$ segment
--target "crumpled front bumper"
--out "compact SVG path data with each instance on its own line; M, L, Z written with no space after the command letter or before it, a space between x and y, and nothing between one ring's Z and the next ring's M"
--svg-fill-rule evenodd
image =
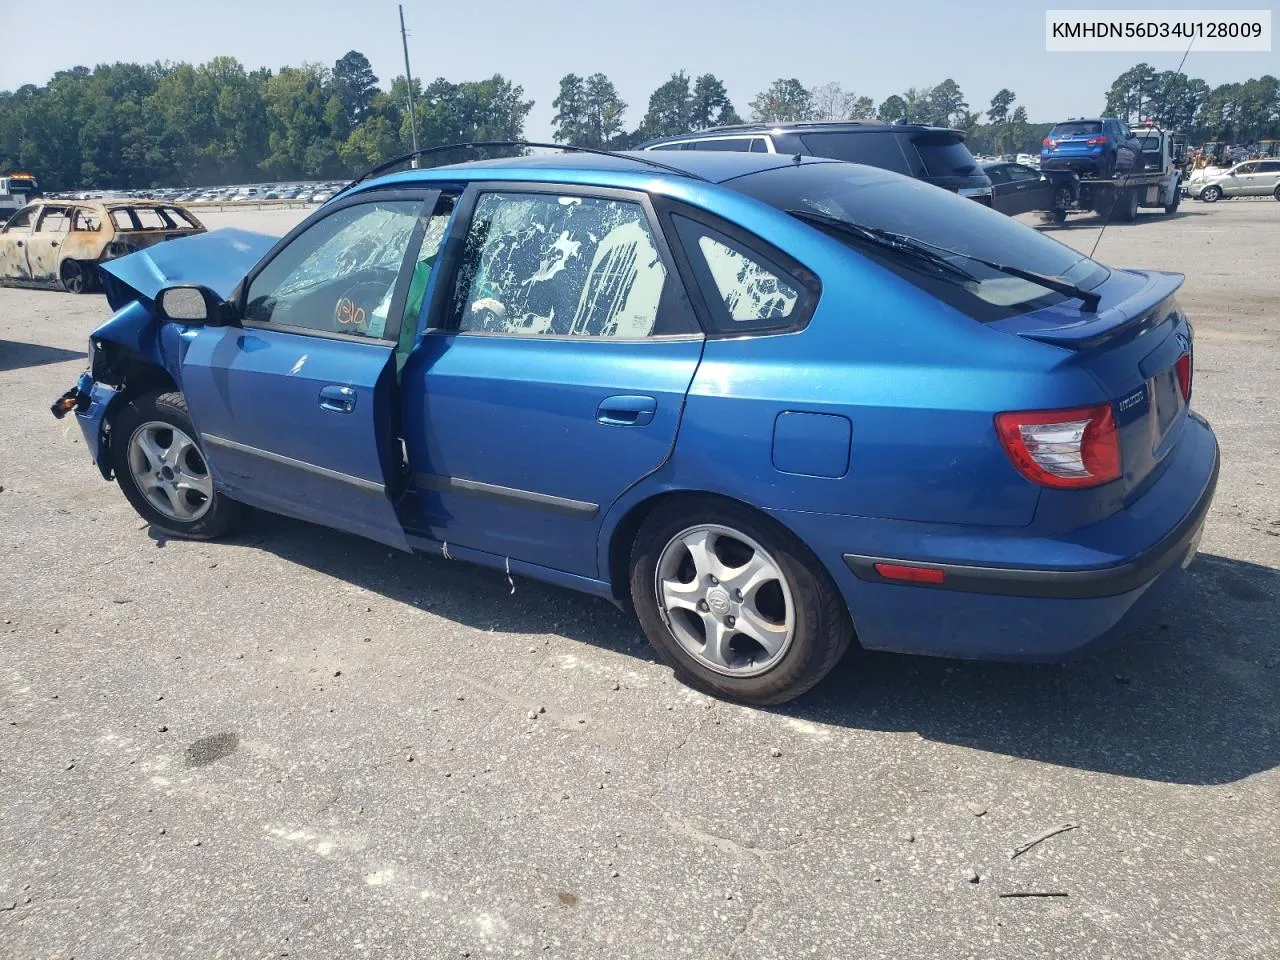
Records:
M50 407L54 418L63 419L68 412L74 411L84 436L86 445L91 457L106 478L110 479L110 464L103 462L102 457L105 452L103 425L109 406L119 391L115 388L95 381L89 371L85 371L74 386L55 401Z

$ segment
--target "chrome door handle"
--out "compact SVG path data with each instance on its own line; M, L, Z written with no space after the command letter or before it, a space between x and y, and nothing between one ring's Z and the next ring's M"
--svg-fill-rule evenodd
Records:
M329 385L322 388L319 395L319 404L322 409L340 413L351 413L356 405L357 395L353 387L337 385Z

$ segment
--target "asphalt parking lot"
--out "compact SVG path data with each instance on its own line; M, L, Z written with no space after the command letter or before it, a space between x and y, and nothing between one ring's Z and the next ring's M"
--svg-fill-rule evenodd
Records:
M1131 638L1092 659L1060 667L955 663L884 655L852 656L809 696L780 710L743 709L690 692L650 657L636 624L605 603L489 571L439 557L406 557L356 538L265 515L228 543L191 543L155 537L88 460L77 426L50 418L47 405L83 370L86 335L106 314L102 297L0 288L0 750L0 955L7 958L298 957L938 958L1263 958L1280 956L1280 277L1280 203L1235 200L1109 226L1097 254L1105 262L1186 272L1182 301L1197 330L1194 406L1214 423L1223 449L1222 479L1200 550L1177 595ZM208 223L284 232L303 211L208 214ZM1086 217L1051 233L1087 252L1099 222ZM1011 860L1013 848L1066 823L1075 825Z

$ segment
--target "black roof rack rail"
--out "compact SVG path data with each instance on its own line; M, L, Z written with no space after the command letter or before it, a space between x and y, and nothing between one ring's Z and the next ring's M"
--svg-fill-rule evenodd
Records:
M382 163L370 169L346 185L339 193L344 192L364 181L402 164L420 157L452 150L499 148L530 148L555 149L567 152L578 152L613 157L638 163L679 175L707 182L712 182L695 173L645 157L616 151L572 145L521 140L493 140L489 141L469 141L424 148Z

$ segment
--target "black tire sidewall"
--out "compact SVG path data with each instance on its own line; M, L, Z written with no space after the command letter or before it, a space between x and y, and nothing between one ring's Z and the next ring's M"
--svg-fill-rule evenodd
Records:
M184 396L177 392L153 392L136 396L128 400L112 418L110 456L117 482L126 498L142 518L154 527L189 539L212 539L225 533L239 519L243 508L215 489L210 507L200 518L190 522L179 521L167 517L156 510L134 480L128 461L129 442L135 430L146 422L159 421L171 424L191 437L204 458L199 436L190 420Z
M88 291L88 275L82 263L72 259L68 259L61 262L59 269L59 282L64 291L71 293L83 293ZM72 290L67 281L67 277L69 270L78 274L80 281L80 290Z
M1207 188L1202 192L1201 197L1202 201L1212 203L1220 199L1220 189L1216 187L1212 186Z
M845 603L826 570L802 542L779 525L751 509L715 497L688 498L674 504L658 506L641 526L633 547L630 568L631 597L642 626L655 650L683 683L713 695L755 705L773 705L794 699L822 679L846 652L854 634ZM656 564L666 544L685 528L711 522L735 529L759 543L776 560L788 582L795 610L796 630L790 646L778 663L764 673L749 677L734 677L714 672L686 653L671 632L660 611L655 591Z

